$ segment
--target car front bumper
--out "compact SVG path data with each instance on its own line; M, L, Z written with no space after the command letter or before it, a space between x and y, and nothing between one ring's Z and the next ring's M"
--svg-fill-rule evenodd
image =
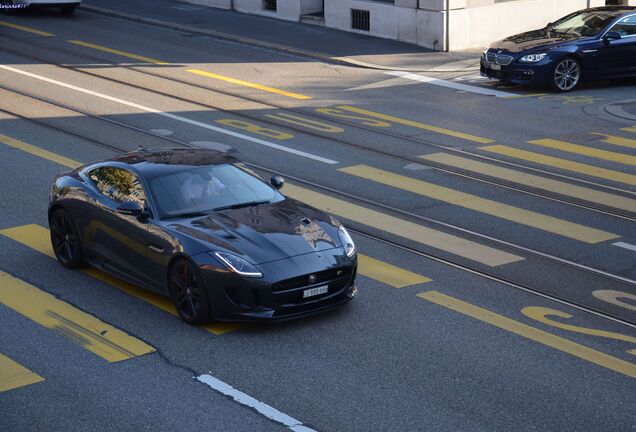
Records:
M257 266L263 274L263 278L246 278L226 270L207 253L193 256L200 268L210 301L214 319L222 321L276 321L292 319L319 313L350 301L357 293L355 282L357 270L357 256L347 257L341 247L330 250L312 253L263 264ZM314 288L327 289L323 294L303 298L305 291ZM309 281L310 274L314 276L316 280Z
M547 59L537 63L521 64L517 62L513 62L508 65L494 65L488 62L482 57L480 64L480 72L482 76L494 79L511 82L517 84L521 84L541 86L547 86L550 82L550 75L552 68L551 61Z

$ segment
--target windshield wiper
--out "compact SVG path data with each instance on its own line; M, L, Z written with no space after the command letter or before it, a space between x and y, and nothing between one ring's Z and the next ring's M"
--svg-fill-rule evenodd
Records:
M271 202L268 200L262 200L260 201L254 201L223 206L219 207L213 209L213 211L218 211L230 209L237 209L247 207L255 206L263 204L267 204Z

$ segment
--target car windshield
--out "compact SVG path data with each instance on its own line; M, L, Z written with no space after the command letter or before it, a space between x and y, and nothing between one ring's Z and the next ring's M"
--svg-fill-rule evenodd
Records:
M579 12L565 17L548 26L549 30L556 33L571 34L577 36L595 36L613 21L616 16L613 14L601 12Z
M220 164L203 166L185 166L180 170L148 179L148 187L156 205L160 218L190 217L207 215L216 210L236 208L280 201L285 198L272 187L263 181L253 172L240 164Z

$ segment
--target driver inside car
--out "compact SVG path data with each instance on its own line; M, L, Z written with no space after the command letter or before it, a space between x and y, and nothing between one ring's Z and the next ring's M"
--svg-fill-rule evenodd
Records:
M195 173L186 179L181 186L181 193L184 200L187 204L191 204L195 206L210 206L219 197L226 186L216 177L207 173Z

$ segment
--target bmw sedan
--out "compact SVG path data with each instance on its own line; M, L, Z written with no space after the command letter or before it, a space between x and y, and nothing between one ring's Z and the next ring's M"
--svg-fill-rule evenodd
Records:
M242 162L227 154L201 149L172 149L168 150L139 150L105 161L84 166L56 177L51 193L48 214L52 246L58 261L67 268L79 268L87 263L154 292L171 297L181 318L190 324L200 324L212 320L240 321L285 319L316 313L347 302L358 292L355 284L357 257L355 245L345 227L328 214L279 193L285 181L275 175L268 184Z
M529 84L550 87L555 90L563 92L573 90L583 80L587 81L631 77L636 77L636 7L622 6L608 6L583 10L569 15L541 29L512 36L495 43L483 53L481 61L481 74L487 77L520 84Z

